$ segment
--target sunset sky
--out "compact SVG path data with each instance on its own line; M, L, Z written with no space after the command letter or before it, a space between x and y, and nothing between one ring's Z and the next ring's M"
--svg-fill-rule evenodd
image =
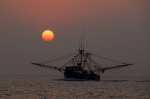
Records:
M123 76L134 77L147 77L150 79L150 0L0 0L0 61L0 75L41 75L42 73L29 63L34 62L38 62L59 57L77 51L79 46L79 39L84 33L85 28L85 37L88 44L88 50L94 53L113 59L129 63L135 64L124 72ZM54 40L50 42L46 42L42 40L41 36L43 31L48 29L54 32L55 36Z

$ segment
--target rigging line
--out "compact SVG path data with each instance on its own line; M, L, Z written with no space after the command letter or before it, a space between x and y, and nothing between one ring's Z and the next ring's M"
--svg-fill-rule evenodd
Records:
M102 67L96 63L96 62L91 59L92 58L87 57L88 59L101 69L102 69ZM85 54L84 53L84 55L85 55Z
M111 61L123 64L127 64L125 63L114 60L101 56L91 53L92 55L97 57L100 58Z
M79 55L81 54L79 53L75 56L69 61L60 68L60 70L68 64L75 58Z
M54 59L49 60L42 62L38 62L41 63L47 63L57 61L67 58L75 54L77 52L69 54L65 56L64 56Z
M91 67L90 67L89 63L86 63L89 70L92 71Z
M83 68L85 68L85 66L87 63L87 58L84 54L83 60L84 64L83 63Z
M98 63L98 62L93 59L93 57L89 58L95 63L97 64L94 64L101 68L104 67ZM91 56L93 55L91 54L90 52Z

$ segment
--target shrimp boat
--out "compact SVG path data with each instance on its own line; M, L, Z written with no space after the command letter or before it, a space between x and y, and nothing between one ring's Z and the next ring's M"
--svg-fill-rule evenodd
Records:
M63 57L57 58L58 59L53 59L48 61L36 63L32 63L30 64L38 66L49 69L57 70L61 72L63 72L64 76L64 78L70 79L87 80L91 80L100 81L100 78L101 74L108 70L120 68L132 65L132 63L128 64L130 63L125 63L117 61L111 59L96 55L96 54L91 53L84 50L84 46L83 48L81 43L81 46L80 46L78 51L77 54L74 55L68 62L61 66L56 66L48 65L45 63L49 62L62 60L66 58L71 56L70 54ZM121 64L119 65L105 67L103 67L96 63L92 58L93 56L97 56L98 58L102 58L102 59L114 62Z

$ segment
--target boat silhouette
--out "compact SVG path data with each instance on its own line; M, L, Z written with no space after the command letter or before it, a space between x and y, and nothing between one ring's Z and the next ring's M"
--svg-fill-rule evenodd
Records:
M45 62L33 63L30 64L38 66L45 68L56 70L57 70L64 73L64 77L67 78L75 79L86 80L91 80L100 81L101 72L102 73L103 73L108 70L120 68L132 65L132 64L125 63L114 60L107 58L91 53L84 50L84 46L83 48L81 43L81 47L79 47L79 49L76 55L75 55L66 63L62 66L61 67L57 66L55 66L44 64L48 62L49 62L62 60L72 55L70 55L70 54L63 57L62 57L55 59L50 60ZM119 65L105 67L103 67L96 63L92 58L93 56L97 56L96 57L104 59L110 61L115 62L121 64Z

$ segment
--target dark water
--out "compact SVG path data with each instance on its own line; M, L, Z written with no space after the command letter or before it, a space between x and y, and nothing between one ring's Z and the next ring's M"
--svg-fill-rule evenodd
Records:
M133 81L129 80L112 80L92 81L65 81L59 78L44 77L40 76L42 77L1 77L0 80L0 99L109 99L150 99L150 81L140 80Z

